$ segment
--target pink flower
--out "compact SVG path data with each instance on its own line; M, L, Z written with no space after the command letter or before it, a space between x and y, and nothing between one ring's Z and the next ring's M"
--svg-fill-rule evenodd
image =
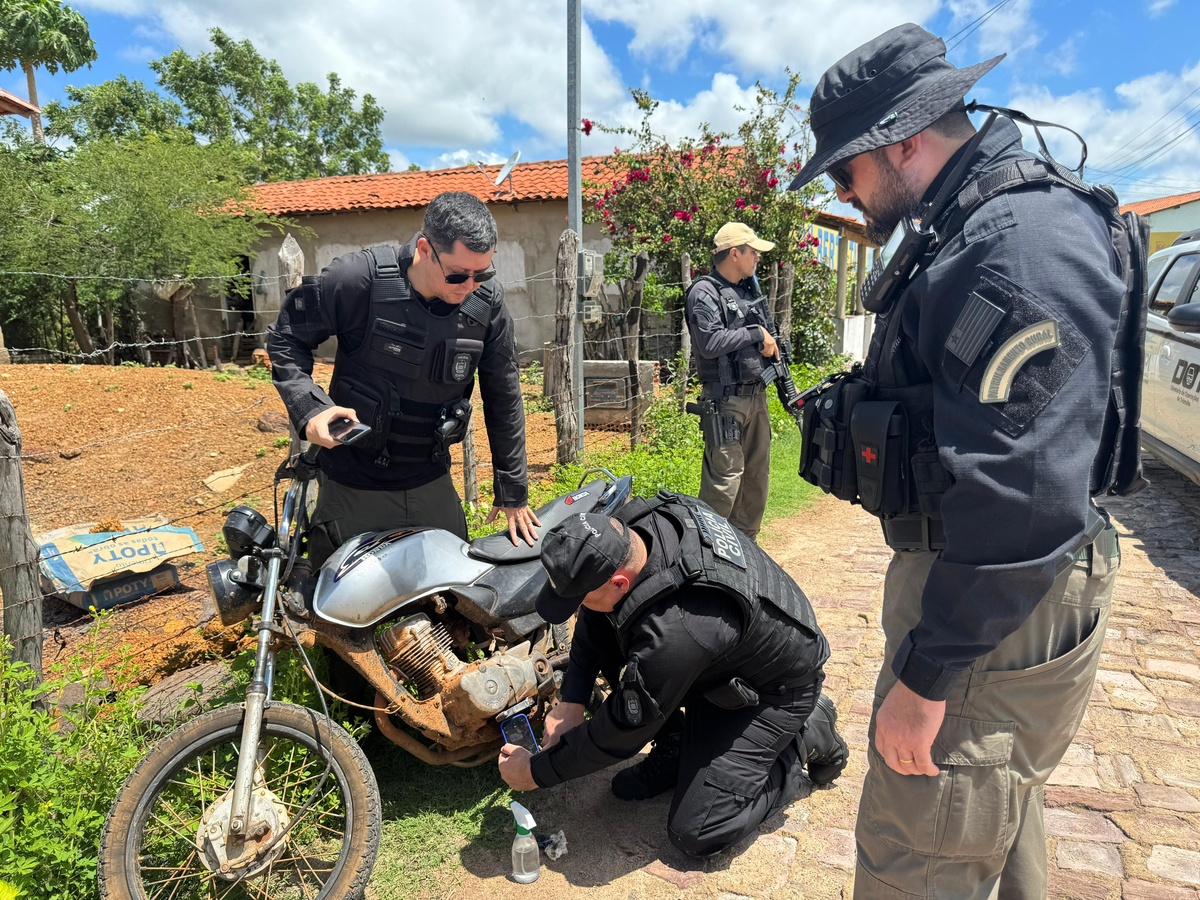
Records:
M768 188L775 188L779 184L779 180L773 176L767 180L767 184Z
M753 204L748 207L752 210L756 211L760 209L760 206L757 204Z
M675 218L683 222L690 222L692 219L692 213L682 210L677 210L672 214Z
M693 165L694 157L690 151L682 154L681 157L681 162L684 167L689 167Z
M668 243L672 240L672 236L669 234L664 234L662 238L662 243Z
M698 208L695 204L690 207L690 212L694 214L698 212Z
M746 208L747 204L745 199L739 196L734 202L734 207L740 210Z
M590 119L582 118L581 130L585 136L590 135L594 124Z

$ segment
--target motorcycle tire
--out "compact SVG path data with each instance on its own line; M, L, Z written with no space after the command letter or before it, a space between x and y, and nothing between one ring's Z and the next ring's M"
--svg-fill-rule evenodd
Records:
M270 898L313 897L335 900L363 897L375 860L381 831L381 802L374 773L358 745L345 730L315 711L289 704L268 703L262 724L263 781L255 781L257 808L283 815L273 821L280 833L287 822L292 823L277 852L265 847L272 834L263 835L260 845L271 862L222 874L200 848L202 828L213 834L213 817L232 790L244 715L242 705L213 709L182 726L157 743L126 780L107 817L99 848L98 885L101 900L155 900L159 898ZM319 798L307 811L302 811L332 758ZM228 838L218 835L224 853ZM257 799L264 787L266 800Z

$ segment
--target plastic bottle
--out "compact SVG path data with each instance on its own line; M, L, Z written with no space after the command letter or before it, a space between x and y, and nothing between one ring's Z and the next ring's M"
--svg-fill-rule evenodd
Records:
M515 819L517 832L512 845L512 878L519 883L532 883L540 876L540 853L536 840L531 833L536 824L530 812L520 803L512 801L510 807Z

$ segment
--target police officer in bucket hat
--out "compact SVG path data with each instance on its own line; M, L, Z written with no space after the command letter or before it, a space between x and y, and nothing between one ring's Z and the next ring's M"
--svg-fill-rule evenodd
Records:
M946 60L944 41L911 23L890 30L843 57L821 76L809 109L817 149L790 187L829 174L840 200L861 210L878 250L876 268L863 282L863 302L877 317L865 366L828 386L806 405L801 476L879 516L885 540L894 551L885 581L882 618L886 644L869 731L868 763L857 822L856 898L1045 898L1047 873L1042 787L1072 741L1091 693L1119 560L1116 534L1093 496L1137 490L1136 410L1120 406L1136 394L1141 365L1123 365L1117 324L1134 303L1139 225L1120 218L1112 191L1086 185L1060 164L1024 151L1014 119L1030 121L1024 114L998 108L978 131L966 112L965 93L1003 57L959 69Z

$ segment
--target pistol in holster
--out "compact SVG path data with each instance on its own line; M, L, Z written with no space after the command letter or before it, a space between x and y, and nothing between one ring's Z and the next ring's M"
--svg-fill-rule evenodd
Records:
M723 405L720 399L712 398L686 404L686 412L700 416L700 426L706 445L720 446L741 441L741 425L734 416L723 413Z

